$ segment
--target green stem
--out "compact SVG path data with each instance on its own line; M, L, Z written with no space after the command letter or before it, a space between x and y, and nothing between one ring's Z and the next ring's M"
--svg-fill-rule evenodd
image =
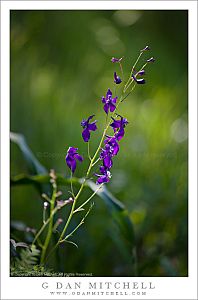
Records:
M43 247L41 257L41 264L43 264L45 259L46 252L51 238L53 230L53 214L55 202L57 190L57 187L55 183L53 187L53 192L52 197L50 203L50 217L48 230L47 234Z
M88 143L88 157L91 162L90 149L90 142L88 141L87 145Z
M134 69L138 62L140 58L143 53L144 52L140 52L139 56L138 57L131 70L131 72L129 78L124 87L124 91L123 89L124 92L127 90L129 82L130 82Z
M100 156L92 165L93 167L96 163L97 165L97 163L100 159Z
M85 215L80 222L72 231L73 232L71 232L62 240L59 242L61 243L65 241L71 236L72 236L75 231L83 224L84 224L84 222L86 218L90 212L93 206L93 203L88 210Z
M97 192L101 189L104 184L102 184L97 188L99 189L96 189L92 195L81 205L75 210L74 209L73 214L79 211L93 198Z
M108 128L111 122L111 119L108 124L107 124L105 129L104 130L101 140L95 153L93 157L90 162L90 164L87 171L85 179L80 188L77 194L74 198L74 201L68 218L64 228L60 236L58 241L53 250L54 251L57 247L61 240L62 240L65 233L69 225L71 220L74 213L75 207L77 200L79 197L84 187L86 180L87 179L94 164L94 163L99 151L100 151L102 144L103 141L106 134ZM121 98L113 114L114 115L117 109L117 108L121 102ZM107 119L106 120L107 122ZM51 252L52 254L52 251Z
M50 218L47 218L49 219L45 222L36 235L32 243L32 245L34 245L38 238L45 228L49 222L50 220Z
M126 91L134 81L134 79L133 78L129 78L131 79L129 83L129 81L128 79L129 84L128 82L128 84L124 91ZM149 63L145 63L138 72L142 71L147 65Z
M71 170L70 178L71 190L71 192L73 197L74 197L73 184L72 180L73 174Z
M122 65L120 61L119 64L122 76L122 82L124 79L124 75Z

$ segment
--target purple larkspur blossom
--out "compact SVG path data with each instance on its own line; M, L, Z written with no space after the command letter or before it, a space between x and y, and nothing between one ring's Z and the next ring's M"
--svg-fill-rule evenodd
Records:
M78 148L70 147L69 148L67 152L66 158L65 158L67 165L74 174L76 167L76 160L79 160L81 162L83 161L83 157L82 156L78 154L77 149L78 151Z
M88 122L96 115L92 115L90 116L89 116L87 120L83 119L81 123L81 125L84 129L82 133L82 136L85 142L88 142L90 138L90 131L96 131L97 129L96 122L98 121L95 121L91 123Z
M120 61L124 58L123 57L119 58L120 59L113 57L111 59L112 64L113 63L117 63L122 62Z
M114 72L114 81L116 84L120 84L122 81L120 77L118 76L116 72Z
M103 160L103 166L108 169L110 169L113 165L112 157L112 153L110 152L108 148L106 149L102 149L101 153L100 154L100 159Z
M103 96L102 99L102 103L104 103L104 107L103 107L105 112L106 112L107 115L109 111L112 112L116 109L116 104L115 106L117 99L117 97L113 98L112 97L112 93L110 89L109 88L106 94L106 97Z
M112 117L113 121L110 125L113 129L115 133L116 131L115 136L116 140L120 141L123 137L125 133L124 127L125 129L125 127L128 123L127 119L122 117L123 116L120 116L120 120L116 120L113 118Z
M109 182L111 177L111 174L109 170L103 166L100 167L100 173L102 174L96 174L94 175L98 177L98 178L96 182L96 184L100 184Z
M119 145L117 141L115 136L108 136L107 134L107 138L108 139L104 140L105 146L105 150L109 151L111 153L111 157L112 156L118 155L117 154L119 151Z

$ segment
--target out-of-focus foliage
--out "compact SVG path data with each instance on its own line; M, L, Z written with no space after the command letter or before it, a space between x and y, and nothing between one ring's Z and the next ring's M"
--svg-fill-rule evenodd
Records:
M114 160L113 177L108 187L113 194L124 203L130 212L130 216L135 226L139 276L187 276L187 120L188 107L187 90L187 11L16 11L12 10L11 18L11 131L22 133L36 156L47 169L54 168L57 172L70 176L64 161L66 149L70 146L77 146L80 153L86 156L86 146L82 139L80 121L93 113L97 118L100 131L93 133L91 141L91 152L97 146L105 118L100 97L106 94L107 88L113 88L113 73L115 66L110 61L112 56L119 57L124 56L123 68L126 77L141 48L148 44L152 49L152 54L157 61L147 69L146 86L137 86L133 93L120 108L119 112L125 116L129 121L119 154ZM68 243L61 251L63 259L56 270L66 272L91 273L95 276L130 276L130 265L123 255L124 249L116 244L116 233L113 229L111 218L101 200L96 197L94 209L86 220L86 225L80 228L73 239L78 242L79 250ZM42 201L33 186L25 186L11 188L11 219L23 221L28 226L38 228L42 221ZM29 172L19 150L15 145L11 145L11 176ZM81 177L87 163L85 162L77 167L76 176ZM67 194L68 188L62 187L63 192Z

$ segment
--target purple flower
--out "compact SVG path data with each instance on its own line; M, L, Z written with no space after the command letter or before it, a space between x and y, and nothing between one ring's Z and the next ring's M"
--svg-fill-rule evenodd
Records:
M141 71L137 72L135 76L139 76L138 75L140 76L145 75L145 70L139 70Z
M123 58L124 57L118 58L120 59L113 57L112 56L111 62L114 63L119 63Z
M107 136L107 139L104 141L105 145L105 150L109 152L110 153L112 157L116 155L117 155L117 154L119 151L119 144L118 144L115 136Z
M108 150L110 149L102 149L101 153L100 154L100 159L103 160L103 165L105 168L110 169L113 165L112 157L112 153Z
M83 119L81 123L81 125L84 129L82 133L82 136L85 142L88 142L90 138L90 131L94 131L97 130L97 127L95 123L98 121L95 121L91 123L88 122L94 117L94 115L90 115L92 116L89 116L87 120Z
M106 94L106 97L103 96L102 98L102 102L105 104L103 108L104 108L104 110L106 113L107 115L110 109L110 112L113 112L116 108L116 104L115 106L117 99L117 97L113 98L112 97L112 93L110 89L109 88Z
M151 59L147 59L148 64L149 63L151 62L155 62L155 61L154 57L149 58Z
M144 80L143 78L137 79L135 75L132 74L132 77L137 84L145 84L146 80L145 82L145 78Z
M109 125L114 129L114 132L116 132L115 137L117 141L121 140L123 137L125 133L124 129L125 127L128 123L127 119L122 117L123 116L120 116L120 120L114 120L116 119L112 118L113 119L113 123Z
M68 151L67 152L66 159L65 157L67 165L70 169L74 174L76 167L76 160L79 160L81 162L83 161L83 157L79 155L77 151L78 149L79 148L69 147Z
M116 84L120 84L122 81L120 77L115 73L117 72L114 72L114 81Z
M98 178L96 182L96 184L100 184L109 182L111 177L111 174L109 170L103 166L101 166L100 169L101 175L97 174L95 174Z

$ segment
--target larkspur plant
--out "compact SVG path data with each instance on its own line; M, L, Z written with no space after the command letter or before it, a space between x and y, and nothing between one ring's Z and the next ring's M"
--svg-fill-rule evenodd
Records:
M58 198L63 194L57 190L57 178L55 173L52 169L49 174L52 187L52 195L50 199L46 194L42 195L44 199L43 212L43 224L39 231L35 235L32 245L33 247L36 242L41 249L41 264L45 264L53 252L61 243L66 242L71 243L77 246L70 238L84 222L92 208L93 203L89 208L84 216L76 227L71 231L67 233L71 221L74 215L78 212L84 211L84 207L89 203L97 192L101 189L103 185L109 182L112 176L111 171L113 164L113 158L118 155L120 148L120 142L123 138L125 134L125 129L129 123L126 118L118 113L119 107L133 91L137 85L145 84L145 69L147 65L155 61L153 57L146 59L141 67L137 70L137 66L143 54L151 49L147 46L140 51L138 57L131 70L128 80L124 83L124 76L122 64L123 58L117 58L113 57L111 60L112 63L119 66L120 72L119 75L117 69L112 75L114 86L122 90L120 96L116 96L116 88L114 96L110 88L107 89L106 95L101 97L101 102L105 115L105 124L102 136L95 152L91 157L90 150L90 140L94 137L94 133L98 128L96 124L97 120L92 120L95 116L94 114L82 120L80 125L82 126L82 137L88 148L88 153L89 165L78 192L75 195L73 188L73 175L77 167L77 161L83 164L84 158L79 153L77 147L69 146L65 159L67 167L70 169L71 185L71 191L69 191L71 195L68 199L63 200ZM98 186L87 200L77 207L78 202L86 183L94 174ZM71 205L70 213L66 220L59 218L55 220L54 215L61 209L67 205ZM53 233L58 231L59 236L58 241L52 249L49 249L50 241ZM47 234L43 245L40 241L40 235L43 233L48 225ZM99 162L98 171L92 171L92 170ZM58 228L61 223L63 226L61 232ZM107 130L111 130L111 135L107 134ZM46 220L46 211L50 215Z

